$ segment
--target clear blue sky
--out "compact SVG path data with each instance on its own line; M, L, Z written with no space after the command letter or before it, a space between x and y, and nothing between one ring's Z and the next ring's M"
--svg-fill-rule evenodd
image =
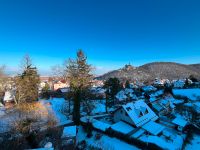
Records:
M38 68L41 74L49 73L50 67L56 64L61 64L66 59L70 57L74 57L77 49L82 48L86 53L90 63L97 67L96 73L100 74L112 69L118 68L129 62L133 65L137 66L148 62L159 61L172 61L189 64L194 63L200 63L200 0L133 0L0 0L0 64L6 64L10 70L15 70L19 65L20 61L24 54L29 53L32 58L34 63Z

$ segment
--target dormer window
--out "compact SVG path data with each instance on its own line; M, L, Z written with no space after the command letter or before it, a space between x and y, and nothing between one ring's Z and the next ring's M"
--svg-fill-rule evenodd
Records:
M131 107L127 107L126 110L128 111L132 110Z
M143 115L148 114L148 109L146 109L144 113L145 114Z
M143 114L140 110L140 113L138 117L142 117L143 115Z

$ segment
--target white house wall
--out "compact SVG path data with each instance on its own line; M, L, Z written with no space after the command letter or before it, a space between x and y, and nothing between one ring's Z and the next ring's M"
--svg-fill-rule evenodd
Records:
M116 111L114 115L114 122L124 121L133 125L134 125L133 121L131 120L129 116L126 116L126 111L125 113L124 109L120 109ZM122 114L121 112L122 110Z

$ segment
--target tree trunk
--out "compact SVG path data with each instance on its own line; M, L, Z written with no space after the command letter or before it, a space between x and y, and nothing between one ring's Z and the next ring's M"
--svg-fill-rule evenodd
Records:
M69 105L68 110L69 108L69 115L71 111L70 112L71 107L70 103L71 101L69 97Z
M76 92L74 94L74 101L73 116L73 120L76 125L80 125L80 108L81 94L80 90L76 90Z
M106 94L106 114L108 111L108 96Z

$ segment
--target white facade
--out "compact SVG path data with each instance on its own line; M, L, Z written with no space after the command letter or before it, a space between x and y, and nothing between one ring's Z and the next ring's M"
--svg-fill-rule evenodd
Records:
M4 100L3 98L4 102L10 102L14 100L14 95L12 91L6 91L4 96Z

